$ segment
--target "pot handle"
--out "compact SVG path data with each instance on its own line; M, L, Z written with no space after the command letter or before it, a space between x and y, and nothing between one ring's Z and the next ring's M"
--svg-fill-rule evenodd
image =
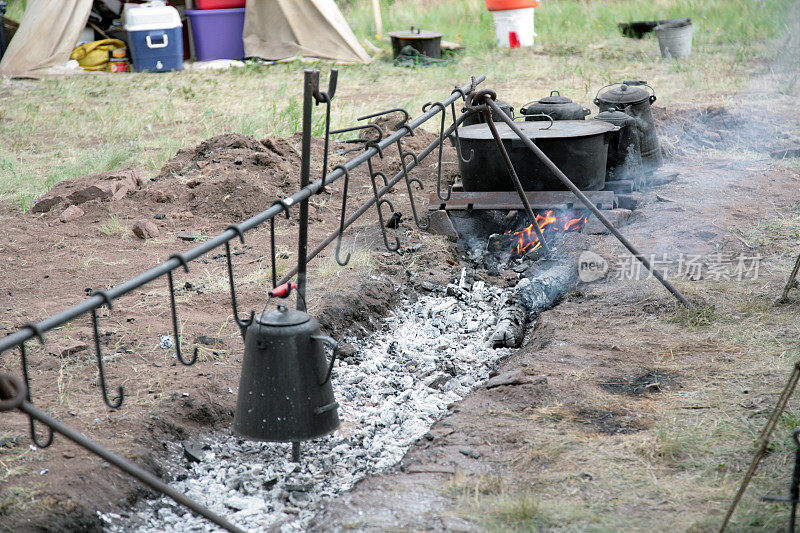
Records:
M525 115L527 112L527 106L531 105L532 104L537 103L537 101L530 101L522 106L519 110L522 115Z
M528 115L531 116L543 116L545 117L550 121L548 126L544 128L539 128L539 130L546 130L550 129L553 125L554 123L554 119L549 115L545 113L540 113L542 114Z
M421 29L419 27L415 26L411 26L410 29L411 32L416 34L420 34L421 33Z
M650 104L654 103L657 99L653 87L648 84L647 81L641 80L632 80L628 81L621 82L629 86L644 86L649 88L653 93L649 98Z
M310 337L313 340L323 342L328 344L333 348L333 352L328 369L326 374L325 379L318 383L320 386L324 385L329 381L336 358L338 354L338 342L333 339L332 337L319 335L314 335Z

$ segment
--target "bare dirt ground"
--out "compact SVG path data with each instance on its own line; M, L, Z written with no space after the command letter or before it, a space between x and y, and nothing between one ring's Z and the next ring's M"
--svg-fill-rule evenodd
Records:
M6 260L0 278L4 316L0 330L9 333L25 323L40 320L84 298L91 290L106 289L224 230L227 225L250 217L299 188L299 137L259 140L231 133L208 140L193 149L180 151L153 179L143 179L136 170L117 171L62 182L41 198L31 212L21 215L9 206L3 207L0 252ZM174 348L160 342L172 333L166 279L161 279L115 302L113 311L100 311L100 331L110 397L115 398L118 384L125 388L125 402L117 413L104 406L99 389L90 319L85 316L47 335L47 344L28 343L33 402L101 443L161 474L157 460L164 440L183 439L199 430L231 423L243 345L231 309L224 248L190 264L190 274L176 273L177 301L184 355L199 347L199 363L189 368L176 363ZM0 455L0 530L96 530L101 526L94 510L123 506L146 493L139 485L60 437L50 449L32 451L24 417L6 414L2 421ZM457 264L440 237L418 231L410 217L410 207L402 190L391 197L396 209L406 215L397 231L404 246L403 254L388 253L383 247L374 209L347 230L342 253L353 252L349 267L338 267L328 249L311 265L308 308L328 333L335 335L347 328L366 333L393 302L409 270L424 270L431 281L444 284ZM268 226L246 235L246 244L232 243L240 313L262 309L271 281ZM343 181L311 200L310 242L313 246L338 227ZM296 209L290 221L282 217L276 224L278 278L295 265ZM366 167L351 173L348 214L373 194ZM429 191L433 185L435 159L429 158L411 174L422 179ZM157 225L157 236L145 239L137 238L131 229L141 219ZM419 131L403 148L416 152L433 141L434 135ZM400 169L397 156L389 153L375 167L391 176ZM0 363L1 368L19 374L19 353L5 352ZM320 173L322 140L314 140L314 173ZM78 206L85 214L63 223L68 205ZM333 151L353 146L334 144ZM334 155L331 166L342 161Z
M725 253L763 256L758 279L716 280L708 274L674 281L698 306L694 313L683 312L654 280L608 279L583 285L535 322L526 344L500 371L524 374L526 383L475 391L409 452L398 470L361 482L354 491L329 503L317 519L316 530L642 530L660 522L669 530L713 530L749 459L753 442L792 364L800 314L797 294L789 305L773 307L797 250L800 168L790 161L774 162L765 152L799 141L795 96L767 90L744 95L742 105L707 108L671 106L656 113L669 160L665 172L679 174L671 183L649 190L623 232L647 253L677 255ZM3 206L0 249L6 261L0 275L4 333L58 311L86 296L86 289L105 289L257 212L297 187L299 138L264 141L229 134L180 153L150 182L112 171L117 180L90 178L93 183L119 182L129 189L111 199L81 201L82 217L61 223L64 209L78 184L68 181L45 196L55 199L27 214ZM102 443L158 473L163 444L231 423L243 344L231 313L223 250L191 264L190 274L176 274L184 353L200 347L199 364L186 369L175 362L173 347L161 348L162 337L172 335L166 281L161 280L116 303L114 310L99 317L111 396L117 385L125 385L125 406L116 413L104 407L98 387L88 318L49 334L46 347L29 342L34 402ZM25 418L4 415L0 436L0 526L9 530L98 530L97 510L116 510L147 494L139 485L60 438L47 450L30 450ZM331 335L351 327L365 334L393 302L408 270L420 270L436 283L444 283L460 270L457 257L444 239L419 232L407 218L399 231L407 252L400 256L382 251L373 211L349 230L345 248L354 251L351 267L340 270L326 251L312 269L309 308ZM735 523L739 530L774 530L784 523L785 510L756 501L761 492L784 492L789 476L787 433L800 417L791 412ZM261 308L270 283L267 231L263 228L233 247L241 311ZM337 227L341 182L313 201L312 244ZM295 259L296 221L278 221L279 272L286 272ZM626 257L612 237L583 237L579 240L614 264ZM364 170L353 175L351 209L372 194ZM130 228L141 219L156 223L159 236L141 241ZM432 157L416 174L431 191L435 174ZM18 372L18 353L3 353L0 368ZM405 215L410 213L401 190L391 198ZM432 140L428 133L407 141L417 150ZM399 169L396 158L387 157L379 168Z
M318 517L315 530L396 531L511 531L645 531L660 523L667 531L715 531L752 455L754 442L795 360L799 294L787 305L775 306L797 252L800 170L797 164L774 164L765 151L797 142L800 126L796 118L780 120L793 98L772 95L769 111L759 104L756 120L753 107L658 110L662 139L672 157L663 171L678 174L673 182L648 190L623 233L656 259L725 254L763 257L757 279L718 279L710 272L674 278L676 265L671 266L674 281L697 306L695 312L685 313L654 279L630 280L611 275L601 282L582 284L555 308L541 315L526 339L527 345L512 356L500 373L526 377L518 384L474 391L409 452L397 471L362 481L354 491L335 500ZM787 492L793 454L787 437L796 415L786 414L774 447L735 517L732 531L774 531L786 526L788 509L759 502L761 494ZM625 249L611 235L588 245L612 264L625 260Z

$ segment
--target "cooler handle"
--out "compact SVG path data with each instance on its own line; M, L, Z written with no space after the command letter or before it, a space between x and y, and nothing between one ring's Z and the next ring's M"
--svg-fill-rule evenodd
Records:
M160 35L163 37L162 43L153 44L151 37L152 37L149 33L146 37L146 43L148 48L154 49L163 48L167 47L169 43L168 39L168 35L165 33Z

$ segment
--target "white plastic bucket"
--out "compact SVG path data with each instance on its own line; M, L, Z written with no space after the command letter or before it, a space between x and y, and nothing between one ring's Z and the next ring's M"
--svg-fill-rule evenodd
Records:
M687 23L669 23L658 26L654 29L657 35L662 57L666 59L687 57L691 54L693 31L693 25L689 22Z
M534 43L534 39L537 35L534 31L534 8L524 8L522 9L515 9L492 11L495 26L497 42L498 47L505 48L532 47Z

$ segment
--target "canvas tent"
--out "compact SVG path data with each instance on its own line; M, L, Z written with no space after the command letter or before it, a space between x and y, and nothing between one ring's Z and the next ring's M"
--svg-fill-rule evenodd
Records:
M92 0L28 0L26 9L19 26L0 63L0 75L19 77L35 77L48 71L65 65L88 19L92 5Z
M351 30L346 20L333 0L248 0L243 35L246 56L274 60L300 56L315 57L351 63L367 63L371 60Z
M243 35L246 56L275 60L300 56L315 57L350 63L366 63L371 60L351 30L347 22L333 0L248 0ZM92 6L92 0L28 0L19 28L0 62L0 75L15 77L32 77L62 71L88 19Z

